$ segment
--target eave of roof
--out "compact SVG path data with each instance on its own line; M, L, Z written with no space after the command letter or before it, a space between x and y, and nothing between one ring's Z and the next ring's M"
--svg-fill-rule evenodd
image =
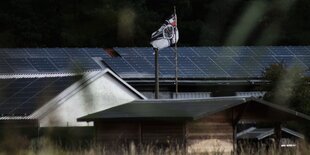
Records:
M251 98L250 100L257 102L264 105L272 108L289 114L297 118L300 118L307 121L310 121L310 116L299 112L293 110L279 105L271 103L271 102L266 101L262 99Z
M217 98L200 99L196 99L180 100L182 99L155 100L135 101L122 105L118 106L82 117L77 119L79 121L87 121L102 120L106 121L119 120L148 120L153 119L153 120L165 118L169 118L171 120L182 117L183 121L190 120L196 120L201 118L206 117L212 114L230 109L240 105L249 104L252 102L262 105L267 106L267 108L275 109L279 111L284 113L289 116L294 116L295 119L301 120L305 120L309 121L310 117L306 115L265 101L251 97L231 97L221 98L215 97Z
M177 119L178 120L182 119L185 120L195 120L226 109L241 104L245 102L245 97L215 97L217 98L199 99L178 99L170 100L172 99L156 100L138 100L122 105L118 106L92 114L79 118L78 121L91 121L95 119L106 120L126 120L130 119L149 120L151 119L156 120L163 120L163 118L169 118L169 120Z

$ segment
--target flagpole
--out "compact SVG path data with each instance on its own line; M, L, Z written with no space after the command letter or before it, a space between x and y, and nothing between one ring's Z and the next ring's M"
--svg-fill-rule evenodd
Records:
M178 57L177 44L177 40L176 42L177 37L176 36L174 37L175 39L175 47L174 45L175 53L175 88L176 98L178 98ZM176 8L176 6L174 6L174 15L176 19L176 25L177 23ZM174 34L176 35L176 29L174 29ZM177 28L177 25L176 26Z
M156 48L154 48L155 54L155 84L156 82L155 87L155 99L158 99L159 97L159 70L158 55L158 49Z

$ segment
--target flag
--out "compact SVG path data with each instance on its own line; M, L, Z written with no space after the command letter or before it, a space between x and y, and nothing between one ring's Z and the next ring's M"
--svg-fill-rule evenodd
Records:
M177 18L176 14L173 14L170 18L166 20L164 24L156 31L152 33L151 37L151 41L150 43L153 47L158 49L159 50L170 46L177 43L179 38L179 33L177 27Z

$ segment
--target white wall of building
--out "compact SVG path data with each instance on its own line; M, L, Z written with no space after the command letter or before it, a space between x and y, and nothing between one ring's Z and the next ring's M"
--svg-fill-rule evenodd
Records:
M80 90L75 92L64 99L56 101L54 101L58 103L50 103L50 105L55 104L59 105L51 109L51 108L46 112L39 117L39 122L41 127L62 126L92 126L92 123L81 122L77 122L77 118L112 107L117 105L124 104L139 98L139 96L121 82L110 73L105 73L98 78L88 84ZM75 87L74 85L70 87Z

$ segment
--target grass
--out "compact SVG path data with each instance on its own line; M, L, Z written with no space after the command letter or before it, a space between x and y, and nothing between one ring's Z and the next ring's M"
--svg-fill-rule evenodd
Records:
M184 148L180 147L170 147L164 148L156 147L151 145L141 146L137 146L132 143L126 146L122 145L105 146L93 143L87 146L89 147L82 146L76 147L64 148L60 143L56 144L52 142L46 138L42 138L30 141L21 138L17 138L9 140L11 141L2 142L1 145L0 155L138 155L180 155L184 154ZM240 150L238 154L243 155L306 155L310 154L310 149L309 145L305 144L300 144L295 148L278 149L275 147L271 147L268 149L263 145L256 147L243 146ZM225 155L225 153L220 150L216 150L211 153L210 152L200 153L193 153L191 154L208 155Z

